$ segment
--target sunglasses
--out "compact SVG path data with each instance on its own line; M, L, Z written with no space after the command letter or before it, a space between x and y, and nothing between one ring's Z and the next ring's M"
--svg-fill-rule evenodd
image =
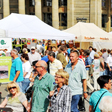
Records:
M43 66L35 66L35 68L38 68Z
M8 88L9 90L17 88L15 86L13 87Z

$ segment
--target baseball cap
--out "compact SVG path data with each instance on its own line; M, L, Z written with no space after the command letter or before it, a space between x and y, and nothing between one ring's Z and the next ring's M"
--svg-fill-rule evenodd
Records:
M35 49L34 45L33 47L32 45L31 49Z

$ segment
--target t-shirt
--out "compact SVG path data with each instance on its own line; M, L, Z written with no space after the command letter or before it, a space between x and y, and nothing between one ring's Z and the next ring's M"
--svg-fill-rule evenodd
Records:
M23 73L26 72L28 72L25 77L25 78L29 78L31 73L31 65L29 61L26 62L22 64L23 69Z
M65 72L66 70L69 74L69 86L71 90L72 94L72 96L75 95L79 95L83 94L83 84L82 79L86 79L86 73L87 75L86 70L84 66L85 65L82 65L78 60L78 62L75 66L73 70L72 71L72 67L71 63L69 64L65 67Z
M41 60L41 57L39 53L35 52L34 54L30 53L28 53L30 63L32 66L32 62L37 60Z
M50 74L54 76L56 72L60 69L63 69L62 64L59 60L55 59L52 63L50 61L50 68L49 66L50 70Z
M105 89L100 89L100 90L93 93L90 98L89 103L93 108L94 109L101 95L104 93L104 94L100 100L95 111L96 112L101 112L101 110L99 108L99 104L101 100L104 96L112 96L112 93L109 93L109 91ZM103 92L108 91L105 93Z
M20 95L14 98L11 98L11 94L8 94L6 97L6 98L8 101L6 107L14 109L13 110L13 112L23 112L24 111L22 103L27 100L25 95L23 94L25 93L20 93Z
M12 64L10 74L10 79L12 82L15 76L17 71L20 71L20 73L16 81L16 82L20 82L23 81L23 75L22 62L20 58L19 57L15 59L12 61Z
M98 58L100 59L100 71L104 71L101 63L103 62L104 64L104 59L102 57Z
M94 59L93 61L94 69L93 67L94 72L100 72L100 60L98 59Z

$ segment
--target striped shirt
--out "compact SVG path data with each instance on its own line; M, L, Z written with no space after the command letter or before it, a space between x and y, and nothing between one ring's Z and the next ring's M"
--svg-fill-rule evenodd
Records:
M65 86L62 86L58 94L57 88L56 87L54 94L51 98L48 99L51 101L51 111L49 112L71 112L71 100L72 98L70 89L67 85L63 85Z

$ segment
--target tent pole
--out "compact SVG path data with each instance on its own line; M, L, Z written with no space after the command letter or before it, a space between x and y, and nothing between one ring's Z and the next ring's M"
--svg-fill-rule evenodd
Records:
M80 50L82 46L82 42L80 42Z

